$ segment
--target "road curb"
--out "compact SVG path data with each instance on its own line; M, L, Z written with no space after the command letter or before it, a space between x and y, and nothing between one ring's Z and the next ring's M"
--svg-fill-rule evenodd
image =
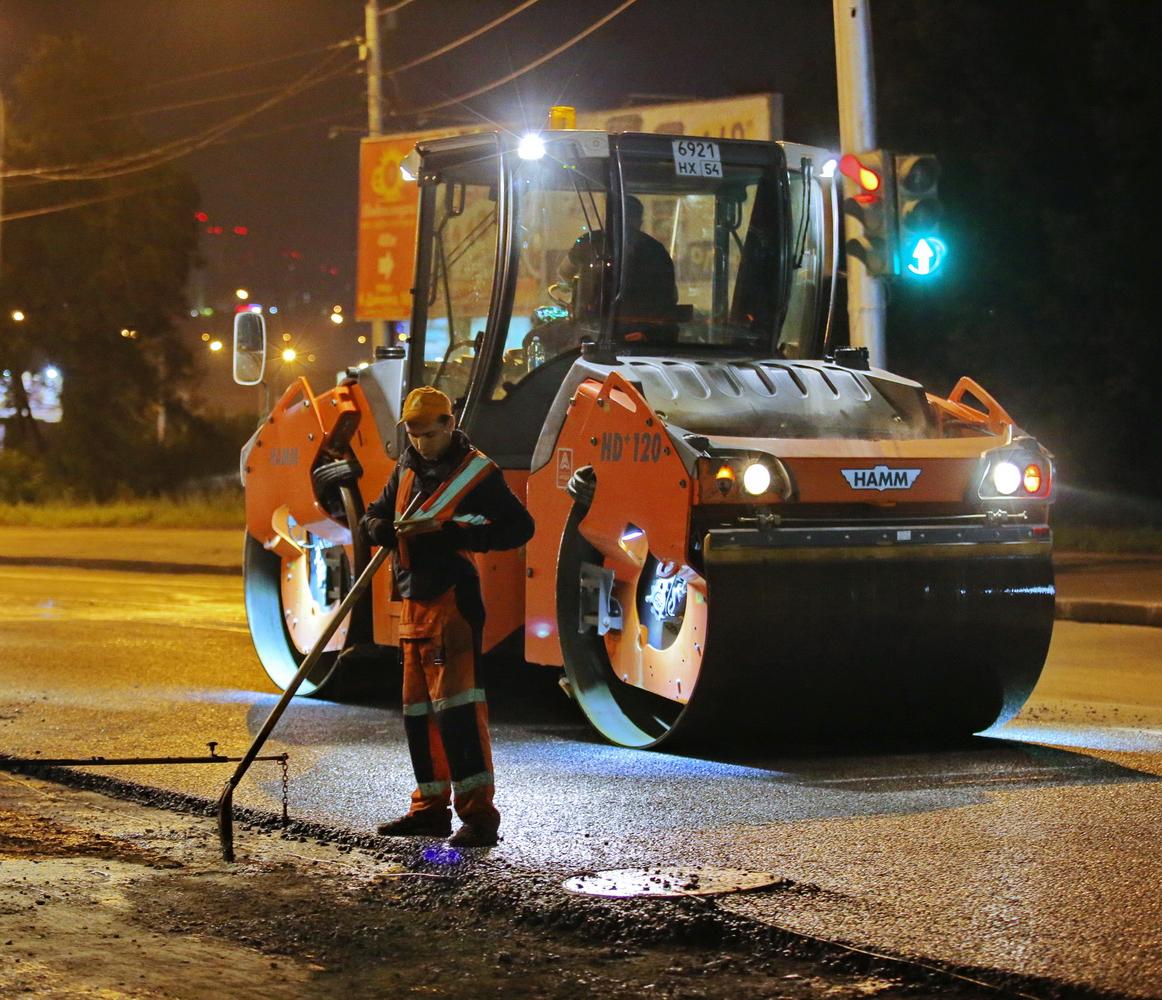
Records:
M0 556L0 565L29 566L51 568L59 567L128 572L171 574L202 574L242 576L241 565L223 565L168 562L151 562L134 560L30 556Z
M1059 619L1088 623L1129 625L1153 627L1162 627L1162 605L1142 602L1125 602L1088 599L1057 599L1055 617Z

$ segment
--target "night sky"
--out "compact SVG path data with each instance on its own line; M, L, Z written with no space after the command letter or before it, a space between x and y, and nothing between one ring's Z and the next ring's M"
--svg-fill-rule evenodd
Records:
M605 108L669 97L713 97L770 91L783 93L788 136L803 141L835 143L837 134L831 5L823 0L715 0L714 4L666 0L641 0L578 45L510 84L422 119L403 117L388 120L387 131L483 119L538 122L552 103L573 103L582 108ZM325 59L324 46L363 34L363 3L358 0L3 0L0 4L0 87L19 68L23 53L39 34L79 33L126 66L125 112L152 110L137 119L157 142L189 134L254 106L268 94L244 96L181 110L171 106L285 85ZM259 272L290 247L351 274L354 262L358 138L366 126L365 84L351 47L334 57L342 75L258 116L219 142L182 160L201 190L203 210L222 225L247 225ZM510 73L572 37L618 6L621 0L540 0L481 38L400 76L385 89L394 106L404 110L445 101ZM518 0L414 0L396 14L396 29L384 33L385 70L431 52L518 6ZM188 78L229 67L244 67L234 72ZM277 63L269 60L296 53L309 53Z

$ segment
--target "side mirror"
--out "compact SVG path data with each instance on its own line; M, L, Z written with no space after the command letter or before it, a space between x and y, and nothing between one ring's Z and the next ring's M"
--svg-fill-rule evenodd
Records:
M236 314L234 320L233 361L233 378L237 384L246 386L261 384L264 375L266 355L266 330L264 317L261 313L248 311Z

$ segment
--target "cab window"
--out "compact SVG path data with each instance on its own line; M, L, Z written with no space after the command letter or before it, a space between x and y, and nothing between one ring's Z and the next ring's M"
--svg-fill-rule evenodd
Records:
M519 164L513 179L514 219L517 247L517 270L510 318L504 347L501 374L491 393L493 399L502 400L543 367L564 355L575 356L584 340L597 341L600 330L607 254L603 232L606 198L602 163L584 159L570 160L556 155Z
M412 332L414 348L422 348L421 383L439 388L457 402L464 398L478 357L488 316L496 257L498 206L495 181L490 172L470 163L441 170L433 190L425 193L425 214L431 235L427 265L418 293L423 296L420 322Z

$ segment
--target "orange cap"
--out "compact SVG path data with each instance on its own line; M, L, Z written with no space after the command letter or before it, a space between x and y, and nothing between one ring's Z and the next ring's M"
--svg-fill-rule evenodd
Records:
M431 386L422 386L410 391L405 400L401 416L400 423L409 422L427 422L442 416L452 416L452 402L445 393Z

